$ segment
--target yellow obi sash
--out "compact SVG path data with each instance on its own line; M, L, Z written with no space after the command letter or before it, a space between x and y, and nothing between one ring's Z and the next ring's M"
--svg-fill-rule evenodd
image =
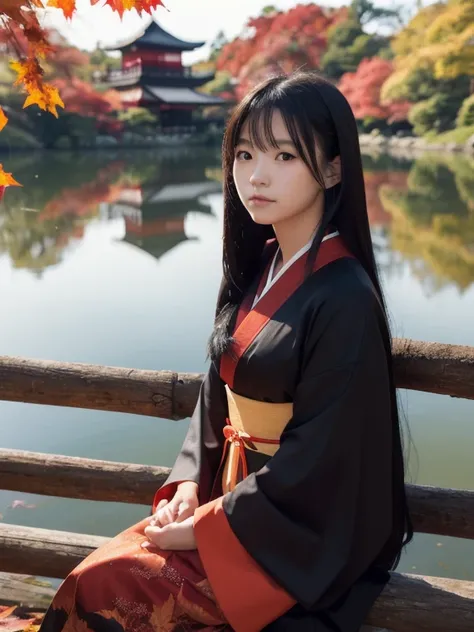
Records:
M225 463L222 478L222 486L224 494L233 490L238 481L240 466L243 479L248 475L245 452L245 447L251 450L271 456L275 454L279 448L280 436L293 414L293 403L270 403L251 399L238 395L225 385L228 404L229 417L223 431L226 440L224 446L222 458Z

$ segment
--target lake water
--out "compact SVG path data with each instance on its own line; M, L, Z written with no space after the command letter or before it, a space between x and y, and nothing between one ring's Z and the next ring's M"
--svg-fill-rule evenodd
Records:
M140 368L202 372L206 368L205 345L210 331L220 276L222 201L218 150L175 150L2 156L2 163L25 187L8 190L0 207L0 354ZM474 160L461 156L427 156L414 161L382 157L364 157L367 196L374 241L390 311L394 336L474 346ZM140 463L172 466L188 424L126 414L0 402L0 443L1 447ZM474 402L403 390L399 397L413 437L410 464L412 482L474 490ZM111 536L148 513L147 507L52 498L0 491L0 513L4 522ZM435 536L417 535L399 567L404 571L474 580L474 542ZM35 508L11 507L13 500L22 500Z

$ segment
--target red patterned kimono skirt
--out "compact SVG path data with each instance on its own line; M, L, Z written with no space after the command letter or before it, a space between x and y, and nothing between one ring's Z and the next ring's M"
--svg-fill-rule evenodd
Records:
M212 631L231 630L216 602L197 551L161 551L154 548L147 550L140 547L143 542L148 541L143 532L149 521L144 520L118 535L95 551L76 567L61 585L44 619L40 632L163 632Z

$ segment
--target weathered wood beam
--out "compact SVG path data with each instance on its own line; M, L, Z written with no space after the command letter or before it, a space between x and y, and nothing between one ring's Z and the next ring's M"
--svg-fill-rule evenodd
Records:
M51 577L64 578L77 564L94 550L106 542L109 538L52 530L35 528L6 524L0 524L0 571L11 573L18 573Z
M439 343L435 342L425 342L406 339L394 339L392 346L395 370L395 380L398 388L404 388L447 395L474 400L474 347Z
M474 539L474 491L432 487L433 486L407 485L407 493L409 505L415 531L419 532L463 538Z
M370 624L384 627L396 632L465 632L474 630L474 582L444 578L392 573L391 580L373 607L367 620Z
M200 374L177 373L169 371L157 371L75 363L69 363L4 356L0 356L0 400L113 411L160 417L170 419L181 419L190 415L194 407L202 378Z
M132 413L172 419L180 419L191 415L196 402L202 375L189 373L181 373L48 361L4 356L0 356L0 400L104 410ZM399 387L474 399L474 347L396 339L393 344L396 383Z
M169 472L169 468L62 456L16 450L0 449L0 485L2 489L20 492L101 501L109 501L151 505L154 493L164 482ZM420 532L474 539L474 491L438 488L425 486L407 485L407 492L415 530Z
M396 632L468 632L472 632L474 623L474 583L456 580L405 575L394 573L391 581L373 608L368 621L371 625L388 628ZM98 546L106 542L108 538L10 525L0 525L0 564L3 571L53 576L63 578L88 554Z
M39 608L44 609L48 607L56 591L50 582L39 579L33 576L5 573L0 572L0 605L21 605L30 608Z
M163 484L169 474L170 468L91 459L16 450L0 449L0 488L20 492L80 499L129 503L151 505L155 491Z

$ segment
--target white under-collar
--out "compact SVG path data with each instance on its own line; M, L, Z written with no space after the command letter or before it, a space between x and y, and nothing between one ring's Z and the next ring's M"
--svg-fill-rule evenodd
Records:
M313 242L313 237L311 240L296 252L288 262L282 266L278 273L274 276L274 271L277 259L280 252L280 246L276 251L272 261L265 285L260 295L256 295L252 305L252 310L256 304L282 276L290 267L294 263L309 250ZM321 243L338 235L339 235L339 231L335 231L325 236L324 236Z

